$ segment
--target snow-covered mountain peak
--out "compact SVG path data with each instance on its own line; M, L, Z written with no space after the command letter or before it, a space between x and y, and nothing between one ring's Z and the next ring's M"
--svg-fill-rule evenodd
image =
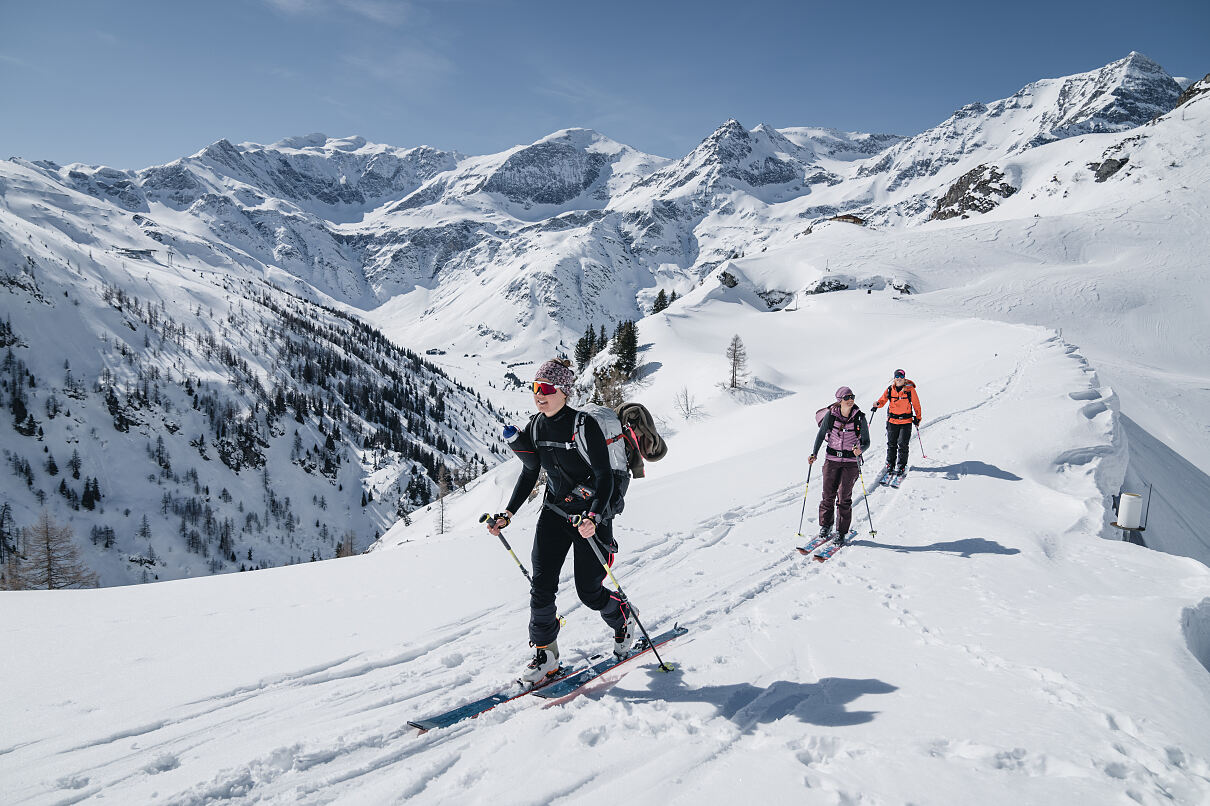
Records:
M728 194L737 190L770 203L790 197L802 191L805 168L815 160L812 148L800 146L772 127L762 126L749 130L732 117L706 137L692 152L651 175L641 183L631 203L650 204L653 197L694 198L700 202L717 193Z
M306 135L287 137L272 144L271 148L278 150L292 149L296 150L313 149L321 149L328 145L333 140L324 133L312 133ZM345 150L354 150L366 144L365 139L360 137L344 138L346 144L351 144L353 148ZM244 143L241 147L250 147L261 148L260 144Z
M974 102L963 106L941 124L891 147L878 159L862 164L857 176L885 175L885 189L892 192L915 180L943 174L954 178L983 161L1021 152L1039 145L1087 133L1121 131L1141 125L1173 108L1181 88L1159 65L1140 53L1133 52L1126 57L1096 70L1061 78L1039 80L1029 84L1010 97L989 103Z
M543 219L573 210L598 210L606 207L615 196L669 161L664 158L642 153L591 129L567 128L551 133L530 144L516 146L500 153L464 159L445 175L437 176L391 208L391 212L408 212L426 207L435 208L440 206L474 210L476 215L504 215L523 221Z
M854 132L844 132L833 128L821 127L790 127L778 129L781 134L801 148L809 148L820 158L826 158L840 161L850 161L864 159L876 154L905 139L903 135Z
M1162 67L1141 53L1132 52L1126 57L1098 70L1052 81L1059 86L1053 117L1044 117L1042 122L1050 124L1049 131L1040 133L1039 143L1085 133L1101 131L1118 131L1140 125L1171 109L1182 92L1180 87Z

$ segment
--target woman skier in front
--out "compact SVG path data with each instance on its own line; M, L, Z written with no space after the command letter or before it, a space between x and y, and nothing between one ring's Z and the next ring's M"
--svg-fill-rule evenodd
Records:
M860 470L861 455L870 445L866 416L856 405L854 393L848 386L842 386L836 392L836 401L823 416L809 460L813 465L822 442L827 441L826 458L824 469L824 488L819 509L820 537L827 537L835 521L837 529L836 543L841 544L846 539L852 519L852 491Z
M548 478L531 555L533 571L530 599L529 639L536 652L521 676L524 681L535 684L558 670L559 661L556 595L560 572L569 550L574 550L575 582L580 601L598 613L614 632L614 653L625 657L634 643L636 624L629 604L604 587L605 571L587 540L596 539L611 563L616 549L608 505L613 495L614 481L605 437L593 417L583 418L589 462L585 462L573 444L577 411L567 403L575 378L568 361L555 359L545 362L537 371L532 387L536 413L528 426L519 432L511 446L524 465L505 511L489 522L488 531L497 537L533 490L543 468ZM566 514L587 513L577 527L572 526Z

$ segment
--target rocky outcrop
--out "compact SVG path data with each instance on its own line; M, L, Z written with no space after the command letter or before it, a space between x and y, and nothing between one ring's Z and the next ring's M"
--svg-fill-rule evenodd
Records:
M1107 159L1100 163L1091 163L1087 166L1095 173L1095 182L1102 183L1115 174L1129 162L1129 157L1123 157L1119 159L1115 158Z
M985 213L995 208L1004 199L1016 193L1018 189L1005 181L1005 174L994 165L980 165L964 175L940 198L928 220L944 220L958 217L967 218L969 213Z
M1176 102L1175 107L1179 107L1187 103L1196 97L1205 93L1210 92L1210 74L1207 74L1204 78L1192 84L1182 92Z
M601 176L602 170L610 161L606 154L587 151L567 142L540 142L513 153L482 185L481 190L491 193L499 193L511 201L524 204L561 205L573 200L591 188Z

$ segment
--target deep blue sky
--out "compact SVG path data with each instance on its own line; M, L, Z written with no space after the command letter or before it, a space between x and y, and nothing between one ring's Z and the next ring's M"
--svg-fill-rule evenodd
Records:
M1138 49L1178 76L1203 76L1210 70L1210 0L950 2L676 1L468 0L0 0L0 155L137 168L170 161L218 140L269 142L317 131L406 147L423 144L475 154L495 152L569 126L587 126L649 153L680 157L730 116L746 125L823 125L846 130L913 134L936 124L965 103L1003 98L1033 80L1092 70Z

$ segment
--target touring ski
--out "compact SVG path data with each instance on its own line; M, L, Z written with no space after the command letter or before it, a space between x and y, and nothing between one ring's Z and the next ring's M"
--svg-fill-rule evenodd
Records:
M408 721L408 725L417 728L423 732L436 728L445 728L467 719L475 718L497 706L512 701L528 694L535 693L544 688L567 677L575 671L575 667L564 664L551 676L536 686L525 686L517 680L508 688L483 698L428 718Z
M579 691L582 687L612 670L645 654L655 647L660 647L687 633L688 629L675 624L674 627L652 638L650 642L644 637L640 639L626 656L621 658L611 655L598 660L588 667L561 678L533 692L535 696L545 699L558 700L572 696Z
M614 668L642 656L652 649L652 645L659 647L688 632L687 628L676 625L671 629L655 637L650 644L645 637L638 640L628 655L620 659L610 655L599 654L589 657L590 667L580 667L561 665L556 673L538 686L523 688L519 682L507 689L428 718L408 721L409 725L423 732L437 728L445 728L466 720L474 718L500 705L530 694L547 699L557 700L574 695L579 689Z
M889 484L892 488L899 488L902 482L906 476L906 470L904 473L900 473L895 475L890 479Z
M805 545L796 547L796 549L800 554L809 555L836 537L836 532L830 532L825 536L820 536L815 538Z
M857 530L850 530L843 542L833 542L827 545L814 554L813 559L820 562L824 562L833 556L844 546L857 537Z

